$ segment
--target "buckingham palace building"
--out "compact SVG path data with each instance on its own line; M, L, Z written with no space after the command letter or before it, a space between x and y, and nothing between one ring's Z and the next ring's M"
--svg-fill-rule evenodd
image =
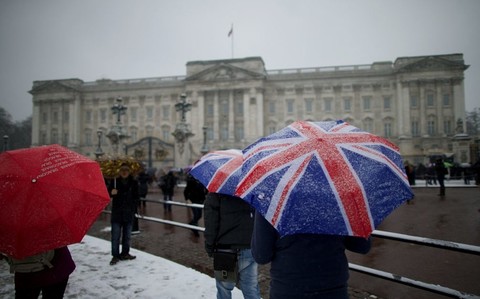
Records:
M262 58L258 57L186 62L186 75L119 80L101 79L86 83L80 79L67 79L35 81L30 92L33 97L32 146L58 143L94 159L100 153L119 153L133 155L154 167L184 167L193 163L208 151L233 148L242 149L259 138L277 131L296 120L321 121L341 119L364 130L386 138L398 146L404 159L414 164L428 163L427 159L433 155L452 155L458 163L470 161L469 145L470 139L466 133L465 114L464 73L469 66L465 64L462 53L396 58L394 62L382 61L364 65L337 66L268 70Z

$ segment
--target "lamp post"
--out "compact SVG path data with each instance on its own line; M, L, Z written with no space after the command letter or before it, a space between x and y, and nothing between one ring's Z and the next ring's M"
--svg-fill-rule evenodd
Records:
M101 149L101 144L102 136L103 132L101 130L97 130L98 141L98 145L96 150L95 153L96 157L98 158L104 154L102 147Z
M125 112L127 109L127 107L122 104L122 98L120 97L115 100L118 102L111 107L113 114L117 114L117 125L120 125L121 123L121 115L125 114Z
M184 148L184 144L187 142L188 138L194 135L190 129L190 125L186 123L186 112L190 111L192 105L191 103L187 103L185 94L181 94L181 101L175 104L176 111L181 111L181 118L180 122L176 124L175 130L172 134L175 138L178 148L179 153L183 156Z
M129 137L124 131L121 120L121 115L125 114L127 107L122 104L122 98L120 97L115 100L118 102L111 107L112 113L117 115L117 121L115 125L114 125L106 136L110 140L114 153L117 154L118 152L119 145L123 143L123 140Z
M4 135L3 137L4 141L4 144L3 151L7 151L8 147L8 143L9 137L8 135Z
M203 136L203 145L201 149L201 154L204 155L207 153L208 153L209 149L207 145L207 133L208 127L204 126L203 128L202 126Z
M192 103L187 103L186 98L186 94L182 94L181 96L181 100L179 103L175 104L176 111L181 111L181 122L185 123L186 121L186 112L191 110Z

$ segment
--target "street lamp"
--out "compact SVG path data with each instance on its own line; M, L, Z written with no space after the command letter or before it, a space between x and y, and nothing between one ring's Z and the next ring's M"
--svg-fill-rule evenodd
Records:
M122 104L122 100L124 100L120 97L116 99L117 103L113 105L111 109L112 109L113 114L117 114L117 125L121 124L121 115L125 114L125 112L127 109L127 107Z
M203 145L201 149L202 156L203 155L205 155L209 150L207 144L207 133L208 127L204 126L203 128L202 126L203 136Z
M98 145L96 150L95 153L96 157L98 158L104 154L103 149L102 151L101 144L102 136L103 132L101 130L97 130L98 141Z
M181 94L181 102L175 104L176 111L180 111L181 113L181 122L186 122L186 112L190 111L191 109L192 104L191 103L187 103L186 96L186 94Z
M4 146L3 151L7 151L8 147L8 143L9 137L8 135L4 135L3 137L4 141Z

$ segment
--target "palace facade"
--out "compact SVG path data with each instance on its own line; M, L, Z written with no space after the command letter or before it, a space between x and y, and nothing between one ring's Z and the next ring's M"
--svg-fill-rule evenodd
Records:
M116 125L124 130L126 138L122 141L121 150L148 161L150 166L161 167L167 166L182 167L193 163L207 150L234 148L242 149L260 137L272 133L297 120L320 121L342 119L362 129L389 139L398 146L404 158L414 164L426 163L429 156L439 154L453 154L458 163L470 162L469 138L465 133L465 112L464 73L467 68L462 54L400 57L393 62L385 61L362 65L302 68L298 69L267 70L262 57L186 62L186 75L166 77L119 80L102 79L92 82L85 82L80 79L68 79L35 81L30 92L33 97L32 145L61 144L94 159L99 146L106 153L113 151L107 136ZM120 104L128 109L114 114L112 108ZM179 137L176 133L180 125L188 134ZM186 96L186 105L181 106L182 95Z

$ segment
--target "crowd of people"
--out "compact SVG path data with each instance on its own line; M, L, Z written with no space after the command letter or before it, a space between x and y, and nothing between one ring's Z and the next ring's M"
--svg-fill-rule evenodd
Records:
M348 264L344 250L365 253L370 249L370 240L361 238L320 235L303 235L281 238L273 227L255 212L254 208L238 197L209 192L194 176L187 175L185 188L183 193L185 201L205 207L192 205L192 218L189 224L196 226L204 213L205 233L205 250L208 256L213 258L218 299L231 298L231 293L235 285L241 290L245 298L260 298L258 279L258 264L272 263L272 282L269 298L347 298ZM137 257L130 254L130 246L132 231L138 231L137 209L144 204L151 184L156 183L163 193L165 213L171 213L171 200L178 182L175 174L171 170L158 178L153 178L144 172L134 176L129 165L125 164L119 168L119 177L106 181L108 192L111 198L111 266L125 260L133 260ZM54 250L54 257L35 270L27 273L15 269L16 298L37 298L42 293L43 298L62 298L70 275L76 269L67 247ZM227 270L225 255L234 256L228 263L234 263L233 269ZM11 258L5 257L13 267L14 263ZM195 235L199 236L198 230L192 230ZM309 251L308 260L304 257Z
M185 201L191 203L192 218L189 224L198 227L200 219L204 216L205 230L204 234L206 254L213 259L214 273L218 299L231 298L231 293L235 285L241 290L245 298L260 298L258 279L258 265L271 263L270 298L348 298L348 262L345 250L364 254L368 253L371 245L369 238L313 234L295 234L281 237L277 230L250 205L238 197L210 192L196 179L190 175L185 176L186 183L183 193ZM135 216L139 208L145 207L145 200L152 184L157 184L163 194L165 214L172 213L171 203L178 181L177 175L171 170L157 178L143 171L134 176L129 165L125 164L120 167L118 177L106 181L108 192L111 198L111 266L125 260L133 260L137 257L130 254L131 233L139 232L138 220ZM15 276L16 298L37 298L42 293L43 298L62 298L70 275L75 270L75 264L71 257L68 248L64 246L23 260L16 260L7 256L0 256L8 261ZM445 179L451 172L443 159L439 158L422 170L427 184L439 186L439 196L445 196ZM463 170L462 175L467 185L472 179L479 185L480 167L478 162ZM405 160L404 165L410 185L414 185L419 168ZM192 229L193 234L198 237L200 231Z

